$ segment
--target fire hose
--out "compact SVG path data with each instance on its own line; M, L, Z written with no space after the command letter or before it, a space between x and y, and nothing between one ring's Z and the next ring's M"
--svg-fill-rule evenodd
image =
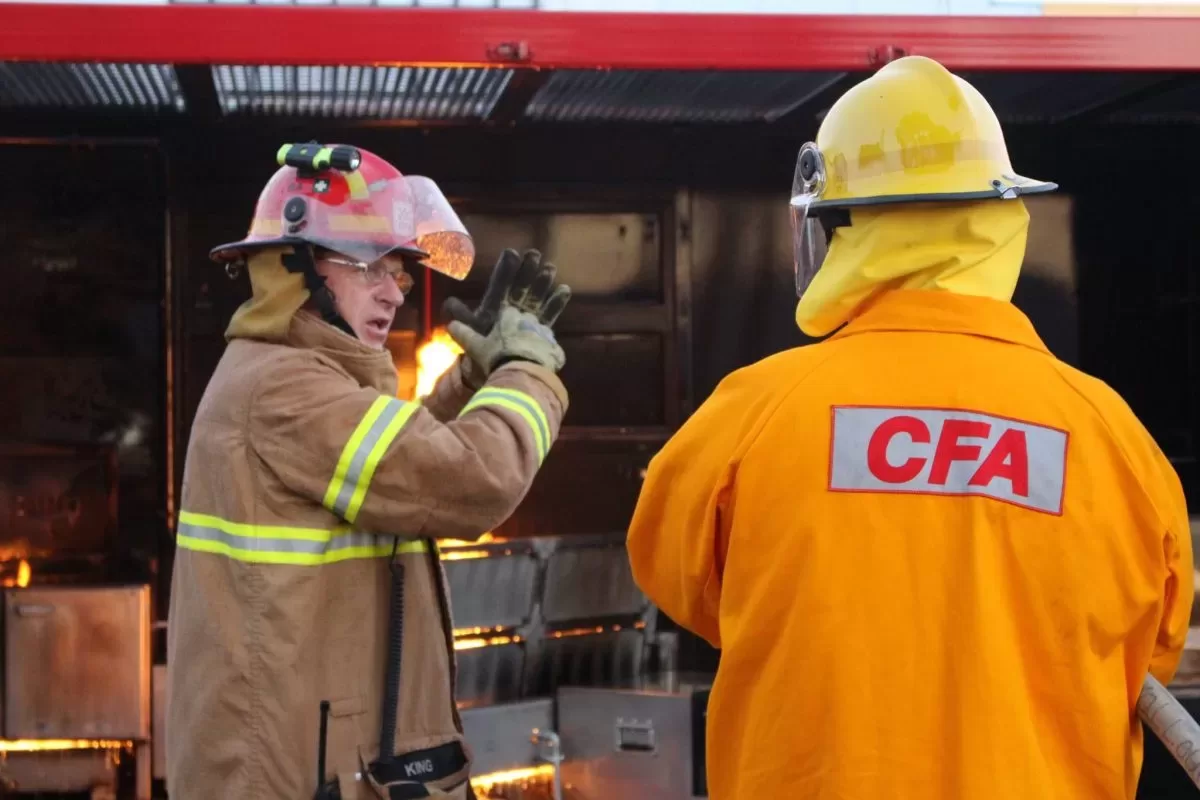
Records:
M1193 783L1200 789L1200 725L1162 684L1151 675L1147 676L1137 703L1137 710L1141 719L1155 734L1188 775Z

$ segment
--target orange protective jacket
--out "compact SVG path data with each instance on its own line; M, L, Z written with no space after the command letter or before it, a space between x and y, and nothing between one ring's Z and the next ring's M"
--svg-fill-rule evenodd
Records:
M809 800L1068 800L1134 798L1142 757L1142 729L1134 707L1147 671L1169 682L1184 645L1193 594L1192 554L1185 500L1175 471L1124 402L1108 386L1054 359L1020 310L1007 302L940 291L886 291L829 340L778 354L729 376L651 463L627 541L636 582L666 614L723 651L708 711L708 775L712 800L788 797Z

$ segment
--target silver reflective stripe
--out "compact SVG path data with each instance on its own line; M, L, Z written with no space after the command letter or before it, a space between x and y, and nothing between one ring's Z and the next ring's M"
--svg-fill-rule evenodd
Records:
M182 548L224 555L239 561L282 564L315 565L357 558L389 557L392 553L425 552L427 546L423 540L397 542L395 537L342 529L328 530L279 526L260 526L232 522L213 516L184 511L180 515L176 540Z
M331 538L328 542L310 541L295 539L273 538L262 539L238 536L213 528L186 523L180 523L178 527L179 533L193 538L222 543L233 548L258 552L301 553L319 555L355 547L367 547L379 544L383 537L359 532L350 533ZM386 537L390 546L392 537Z
M539 465L544 459L550 450L551 436L549 422L543 410L531 396L518 390L495 387L484 387L478 391L461 411L460 416L482 407L502 408L514 412L524 420L530 429L536 444Z
M375 400L345 446L332 479L327 489L323 504L344 519L353 522L356 518L375 470L387 448L417 408L417 404L404 402L392 397L382 396Z

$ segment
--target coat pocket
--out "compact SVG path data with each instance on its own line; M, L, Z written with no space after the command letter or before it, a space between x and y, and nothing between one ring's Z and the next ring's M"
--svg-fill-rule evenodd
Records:
M362 727L367 708L365 699L361 695L330 701L326 746L326 767L330 777L342 773L354 773L359 769L358 751L362 736Z

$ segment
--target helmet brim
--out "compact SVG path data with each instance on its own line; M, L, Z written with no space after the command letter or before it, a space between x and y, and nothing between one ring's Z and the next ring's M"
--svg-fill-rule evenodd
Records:
M218 263L227 263L245 259L251 253L268 247L292 247L313 245L313 243L301 238L293 237L280 237L271 239L244 240L220 245L212 249L209 254L210 259ZM390 255L398 255L420 261L429 258L429 253L413 246L401 245L380 254L380 258Z
M998 200L1052 192L1058 189L1058 183L1037 180L1018 176L1018 180L1013 183L996 183L989 189L977 191L950 193L900 194L844 198L829 200L814 199L808 206L808 215L820 209L843 208L895 204L974 201L981 200Z

